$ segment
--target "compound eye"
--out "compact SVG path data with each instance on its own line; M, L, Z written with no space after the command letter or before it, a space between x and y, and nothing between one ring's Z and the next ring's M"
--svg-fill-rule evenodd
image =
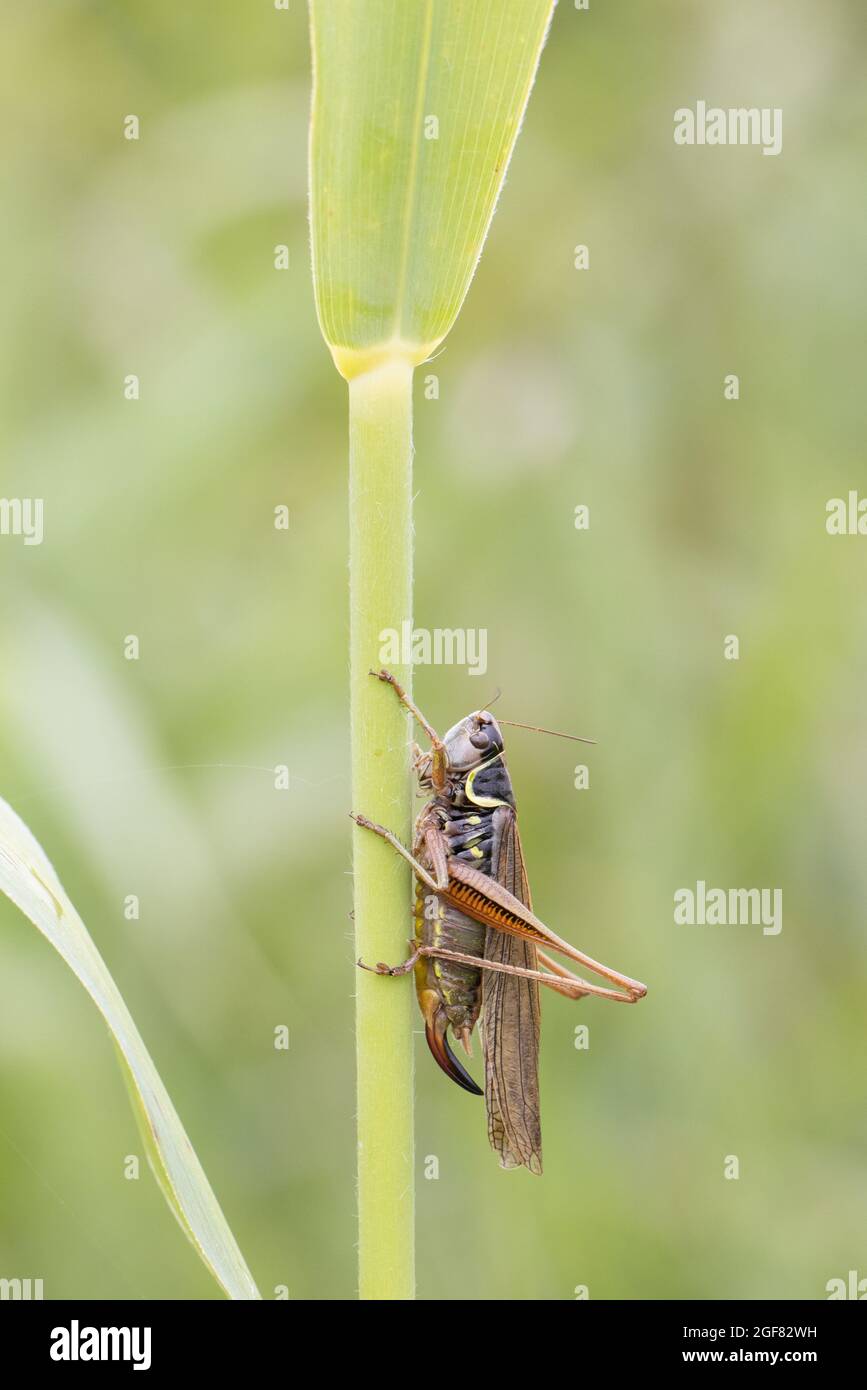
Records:
M475 733L469 736L470 743L476 748L480 750L485 750L490 747L491 741L488 731L483 726Z

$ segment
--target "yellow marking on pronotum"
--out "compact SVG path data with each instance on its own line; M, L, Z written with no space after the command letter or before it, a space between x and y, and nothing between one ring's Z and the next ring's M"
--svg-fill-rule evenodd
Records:
M480 796L474 793L474 782L478 773L491 766L494 761L501 757L503 753L499 752L486 762L480 764L468 774L465 784L465 795L473 804L483 807L490 807L505 806L509 804L507 801L497 798Z

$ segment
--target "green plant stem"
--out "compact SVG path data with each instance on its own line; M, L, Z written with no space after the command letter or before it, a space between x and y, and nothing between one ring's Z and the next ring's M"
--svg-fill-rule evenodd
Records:
M391 689L368 674L382 665L380 654L385 630L402 631L402 623L412 617L412 367L405 362L389 362L350 381L350 616L352 771L353 809L396 832L406 844L410 833L409 720ZM412 977L387 978L359 970L356 978L359 1249L359 1292L362 1299L410 1299L414 1297L414 1183ZM379 837L355 827L353 858L356 955L368 965L405 960L411 929L411 880L407 864ZM393 672L408 690L412 667L397 665Z

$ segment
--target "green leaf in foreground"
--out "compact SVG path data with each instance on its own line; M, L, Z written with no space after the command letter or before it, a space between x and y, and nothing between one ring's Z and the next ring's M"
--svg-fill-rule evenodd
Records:
M311 209L315 287L321 327L340 372L349 379L385 360L401 359L416 365L427 358L449 331L465 297L489 228L533 82L555 0L312 0L311 9L314 86L311 132Z
M102 1014L112 1034L151 1167L176 1219L219 1285L232 1299L253 1300L260 1296L185 1131L117 987L40 845L8 804L0 798L0 888L49 940L83 985Z

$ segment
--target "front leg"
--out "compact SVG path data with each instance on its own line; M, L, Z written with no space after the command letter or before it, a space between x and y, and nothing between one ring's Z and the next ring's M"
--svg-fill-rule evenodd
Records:
M432 745L432 757L431 780L436 791L442 791L446 785L447 767L447 759L445 747L440 737L390 671L383 669L379 671L371 670L369 674L391 686L399 700L410 713L427 735Z

